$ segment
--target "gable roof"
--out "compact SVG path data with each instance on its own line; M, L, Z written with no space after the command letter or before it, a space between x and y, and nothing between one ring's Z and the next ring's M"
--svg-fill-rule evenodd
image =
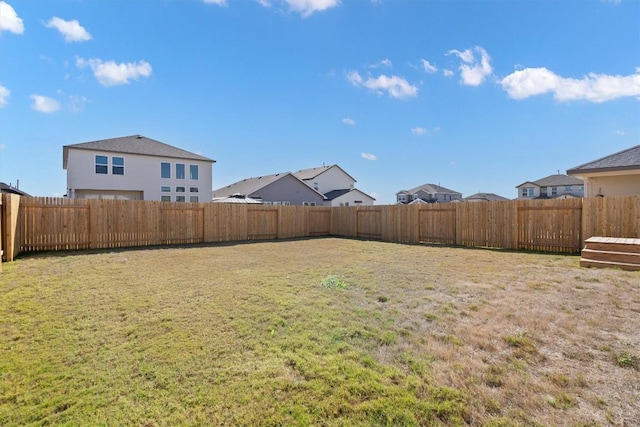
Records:
M567 170L567 174L573 175L573 174L597 172L628 170L640 169L640 145L635 146L627 149L572 168Z
M285 172L276 174L247 178L242 180L220 188L213 191L213 197L224 197L229 196L235 193L241 194L248 196L273 183L288 176L293 178L306 188L318 194L324 198L324 196L303 182L290 172Z
M518 188L524 185L529 184L533 184L540 187L557 186L582 185L583 181L580 179L562 174L555 174L533 181L526 181L515 187Z
M302 169L294 173L295 176L303 181L313 179L330 169L335 167L339 169L351 179L355 182L357 181L339 166L336 164L331 165L319 167L310 168L306 169Z
M178 158L179 159L204 161L215 163L215 160L151 139L141 135L133 135L128 136L67 145L63 146L63 168L67 169L68 149L83 149L110 152L128 154L133 154L162 157Z
M327 200L333 200L342 196L343 195L353 192L357 192L364 196L369 198L374 201L376 199L360 190L353 188L355 189L349 189L333 190L325 194L324 195Z
M410 190L402 190L395 194L403 194L401 193L410 194L414 194L421 190L431 194L461 194L460 192L454 191L438 185L428 183L414 188Z
M510 199L498 195L493 193L477 193L470 196L464 198L464 200L476 200L497 201L506 201Z

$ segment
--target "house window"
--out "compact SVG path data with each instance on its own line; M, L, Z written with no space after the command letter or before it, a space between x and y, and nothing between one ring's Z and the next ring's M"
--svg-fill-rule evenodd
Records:
M189 166L190 178L188 179L193 180L198 180L198 165L191 165Z
M171 186L161 186L161 192L171 192Z
M171 196L166 195L162 195L164 196L161 196L161 201L164 202L171 202Z
M584 191L584 186L582 185L580 185L578 189L580 190L578 191Z
M557 189L558 191L557 187L552 187L552 196L556 196L558 192Z
M534 197L534 188L532 187L526 187L522 189L522 197Z
M316 202L308 202L304 201L306 202L302 202L302 205L305 206L316 206Z
M355 200L354 203L357 204L362 204L362 201L360 200Z
M572 190L572 186L565 186L565 192L571 192Z
M181 186L177 186L175 191L178 192L185 192L185 187Z
M541 187L540 192L541 196L547 196L547 187Z
M190 196L190 202L193 203L198 203L199 201L199 197L197 196Z
M176 164L176 179L185 179L185 164Z
M186 200L185 196L176 196L176 202L185 202Z
M162 162L161 165L161 178L171 178L171 165L170 163Z
M115 175L124 175L124 158L122 157L112 157L112 174Z
M108 172L108 156L96 155L95 158L95 173L98 174L107 174Z
M319 187L317 182L314 182L313 185L314 190L318 191L318 189Z
M197 187L190 187L190 193L197 193L199 192L199 188Z

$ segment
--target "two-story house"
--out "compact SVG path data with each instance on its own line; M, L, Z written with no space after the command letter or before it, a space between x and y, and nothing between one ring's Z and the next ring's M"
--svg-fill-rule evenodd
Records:
M355 188L356 180L339 166L335 164L334 165L324 166L305 169L300 170L294 173L296 177L315 190L324 195L325 198L324 205L329 206L369 206L374 204L375 199L369 195Z
M397 203L403 204L418 203L422 202L431 203L445 203L458 201L462 201L462 193L433 184L425 184L409 190L402 190L396 193L397 199Z
M180 202L207 202L211 201L212 179L212 166L215 160L139 135L128 136L63 146L63 167L67 172L67 196L71 198L92 198L134 200L150 200Z
M527 181L517 186L518 194L518 199L535 199L556 198L583 197L584 193L584 186L581 179L557 173L534 181Z

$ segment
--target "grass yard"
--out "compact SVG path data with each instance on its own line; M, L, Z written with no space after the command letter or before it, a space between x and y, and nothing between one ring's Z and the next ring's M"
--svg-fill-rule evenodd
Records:
M243 426L557 426L633 426L640 418L640 272L579 268L577 256L507 252L330 238L229 245L28 256L3 266L0 288L0 426L95 425L173 426L178 425Z

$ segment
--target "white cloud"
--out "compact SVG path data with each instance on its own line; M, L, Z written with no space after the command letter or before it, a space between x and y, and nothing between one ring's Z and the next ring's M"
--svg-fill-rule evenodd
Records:
M423 135L427 133L427 129L422 127L414 127L416 128L412 128L411 131L414 135Z
M57 17L53 17L44 25L48 28L55 28L63 35L66 42L78 42L91 40L92 36L85 28L81 26L78 20L66 21Z
M361 157L367 160L374 161L378 159L376 155L369 153L363 153L365 152L361 153Z
M626 132L621 130L617 130L616 132L615 130L615 135L620 136L625 136L629 134Z
M0 86L0 108L4 107L8 102L8 99L11 93L11 91L7 88L1 85Z
M400 99L417 96L418 88L415 86L410 84L403 78L396 76L391 76L381 75L376 78L368 77L365 81L357 71L351 71L346 77L349 82L354 86L365 87L379 94L381 94L386 91L391 97Z
M589 73L581 79L562 77L543 67L541 68L528 68L514 72L504 78L501 82L502 87L512 99L523 99L533 96L551 92L556 100L563 102L582 100L599 103L623 97L640 97L640 69L636 69L636 74L626 76Z
M284 0L288 5L290 9L295 12L300 13L303 18L305 18L311 15L316 12L323 11L334 7L340 4L340 0Z
M491 58L484 48L477 46L471 49L467 49L463 51L453 50L448 51L446 55L454 55L459 57L464 62L459 68L461 73L462 83L469 86L478 86L483 83L487 76L491 75L493 70L490 64ZM476 59L474 52L480 55L480 60Z
M356 124L356 123L353 119L349 118L343 118L342 121L344 124L352 126Z
M33 101L31 108L37 111L44 113L52 113L57 111L61 108L59 102L52 98L40 95L31 95L31 98Z
M86 60L78 57L75 62L78 68L90 67L99 83L105 86L110 86L127 84L132 80L136 80L142 77L149 77L152 73L152 68L150 64L144 60L132 63L117 63L113 61L103 61L99 59L90 59Z
M617 5L621 4L621 0L601 0L602 2L607 3L611 3L615 5Z
M446 77L452 77L454 74L453 70L445 69L443 71L443 75Z
M226 6L227 4L226 0L202 0L206 3L215 4L221 6Z
M421 59L422 64L425 72L428 73L434 73L438 71L438 68L425 59Z
M12 32L16 34L22 34L24 31L24 27L23 20L18 16L13 7L4 1L0 1L0 31L8 31Z
M386 58L375 64L373 64L368 67L372 68L376 68L384 66L387 67L392 67L392 61L387 58Z

